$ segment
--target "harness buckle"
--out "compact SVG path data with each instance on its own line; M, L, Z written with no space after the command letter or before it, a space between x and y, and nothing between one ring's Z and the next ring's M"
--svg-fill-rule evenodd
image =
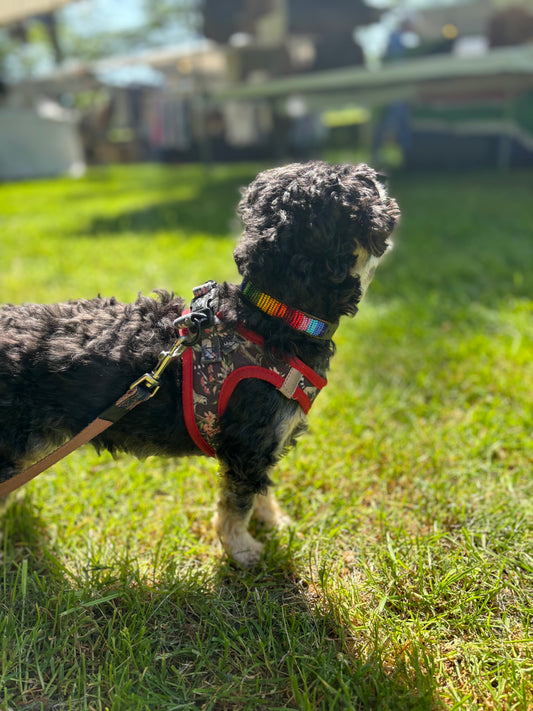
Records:
M298 370L292 366L291 366L281 386L278 388L279 392L289 399L292 399L297 389L302 378L302 373Z
M212 309L208 306L203 308L192 311L181 316L174 320L173 324L176 329L194 329L194 336L199 335L199 330L209 328L214 325L214 314Z

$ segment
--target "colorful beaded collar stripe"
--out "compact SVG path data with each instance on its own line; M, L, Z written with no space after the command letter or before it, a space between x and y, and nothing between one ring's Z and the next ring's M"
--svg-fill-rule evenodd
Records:
M288 306L257 288L248 280L244 280L241 286L241 290L246 299L266 314L283 320L293 328L298 331L319 339L330 339L338 326L338 323L332 323L319 319L308 314Z

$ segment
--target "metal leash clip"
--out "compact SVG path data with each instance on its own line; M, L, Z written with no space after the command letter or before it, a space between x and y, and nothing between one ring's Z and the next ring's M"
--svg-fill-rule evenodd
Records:
M172 361L178 358L190 347L197 343L200 338L202 330L208 328L214 324L214 315L212 310L208 307L202 309L182 315L175 320L173 324L176 329L187 329L187 333L180 336L169 351L162 351L155 367L150 373L146 373L129 386L131 390L138 386L146 387L154 396L160 386L160 379L164 371Z

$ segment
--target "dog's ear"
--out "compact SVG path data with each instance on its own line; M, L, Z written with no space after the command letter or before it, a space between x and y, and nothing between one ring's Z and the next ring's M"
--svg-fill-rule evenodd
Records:
M362 215L362 223L366 222L365 229L368 245L368 250L374 255L378 257L384 253L389 245L388 239L399 221L400 213L398 206L395 200L391 198L387 198L380 203L373 206Z
M389 244L387 240L399 222L400 212L397 202L387 195L385 187L381 183L375 171L367 166L359 166L365 170L366 174L358 176L360 181L368 186L368 190L363 190L357 211L357 221L360 227L359 240L361 245L375 256L379 257L385 252Z

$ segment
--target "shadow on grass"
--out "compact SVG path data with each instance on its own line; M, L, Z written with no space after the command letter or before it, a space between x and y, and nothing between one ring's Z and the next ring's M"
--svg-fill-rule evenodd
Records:
M229 224L234 214L234 206L239 198L234 195L229 199L226 205L222 210L218 205L213 206L204 195L200 194L191 199L179 199L161 202L157 202L145 207L110 217L100 216L93 219L86 231L93 237L105 236L107 238L111 235L120 236L125 233L140 233L148 235L163 231L169 232L176 230L187 234L196 233L205 233L212 237L221 236L226 236L230 230Z
M122 233L148 234L157 232L178 230L187 233L203 233L214 237L227 235L230 231L230 222L235 216L235 209L240 197L239 189L250 180L252 175L239 172L223 176L193 180L186 186L180 186L186 190L170 199L160 199L156 197L152 203L134 210L122 211L118 214L109 216L101 215L93 218L87 228L88 234L94 237L111 235L118 236ZM169 189L161 191L168 195Z
M343 626L336 611L321 604L316 590L300 576L291 561L290 550L270 546L263 568L252 572L235 569L225 561L214 571L200 565L179 566L168 559L153 581L148 581L126 551L112 572L91 559L81 573L72 576L59 561L40 520L25 500L14 505L3 523L3 588L0 629L4 643L0 684L0 708L39 709L46 711L58 708L198 709L222 711L240 709L438 709L431 673L417 666L415 653L409 670L402 659L385 659L378 643L356 655L350 630Z

